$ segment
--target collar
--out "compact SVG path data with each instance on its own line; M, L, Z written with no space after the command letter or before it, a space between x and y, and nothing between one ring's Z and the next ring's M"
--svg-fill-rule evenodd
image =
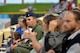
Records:
M80 30L78 30L78 31L74 33L68 37L68 40L72 39L76 37L79 32L80 34Z
M32 30L32 33L34 31L37 26L39 26L38 22Z

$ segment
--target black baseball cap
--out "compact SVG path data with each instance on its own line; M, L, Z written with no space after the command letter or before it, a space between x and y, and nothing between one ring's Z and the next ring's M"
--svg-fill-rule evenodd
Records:
M36 14L32 12L26 12L26 17L30 17L31 16L36 17Z

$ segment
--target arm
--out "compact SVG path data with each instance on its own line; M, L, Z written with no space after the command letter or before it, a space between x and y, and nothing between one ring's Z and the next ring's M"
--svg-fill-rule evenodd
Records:
M32 45L35 50L39 53L41 48L42 48L42 45L38 42L36 38L32 38Z
M26 37L29 38L32 40L32 47L38 52L39 52L42 46L43 45L39 45L41 44L37 41L36 37L37 33L35 32L31 32L27 33L24 33L25 39ZM26 35L27 35L28 36L26 36Z

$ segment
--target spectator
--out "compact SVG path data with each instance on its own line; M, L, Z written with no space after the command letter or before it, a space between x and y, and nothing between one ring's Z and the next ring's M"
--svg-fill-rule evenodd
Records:
M28 8L28 12L33 12L34 8L32 4L29 4Z
M32 32L36 32L37 33L36 37L38 41L39 40L43 37L44 32L42 31L44 31L42 27L37 23L37 19L34 13L27 12L26 15L27 19L26 17L26 22L29 28L30 26L32 28ZM29 53L29 52L31 48L28 46L31 44L28 44L32 41L29 40L29 42L27 42L24 44L19 45L14 49L13 53ZM28 38L26 34L25 36L25 32L23 38ZM30 31L29 30L29 32L30 32ZM27 32L26 31L26 33L27 33Z
M63 40L62 47L62 52L60 53L80 53L80 19L79 14L80 16L80 11L77 9L73 10L72 10L66 13L64 20L64 22L62 26L64 30L62 31L66 32L70 33L66 35ZM48 51L48 52L52 52L55 53L55 52L51 50L52 51Z
M67 4L66 0L60 0L58 5L56 6L55 7L55 12L57 12L68 9L67 6L68 8L68 2Z
M64 19L60 18L59 19L51 21L50 20L49 27L49 31L46 35L45 38L44 47L42 48L42 52L40 53L44 53L47 52L52 49L53 50L57 53L60 53L62 48L61 45L62 47L62 41L64 37L64 35L65 37L67 33L62 32L62 28L63 20Z
M23 33L27 28L26 20L25 20L24 16L20 16L18 19L18 24L16 28L17 28L16 31L20 33L21 37ZM11 36L12 36L10 41L8 42L8 46L11 46L12 42L13 44L13 39L14 29L15 28L11 27Z
M22 37L23 32L27 29L26 18L25 20L24 16L20 16L18 19L18 23L16 31L20 33Z
M65 30L63 30L71 34L68 35L64 37L66 38L64 38L63 41L62 53L80 53L80 44L79 46L80 42L80 16L79 18L80 14L80 11L78 10L71 10L73 11L69 11L65 16L64 20L63 27Z
M75 3L73 3L73 0L67 0L68 2L68 10L71 10L75 8L75 6L76 8Z
M7 53L12 53L13 47L17 45L16 44L20 43L17 41L20 41L21 37L19 36L21 36L19 32L14 32L13 37L13 42L9 48L8 47Z
M39 40L43 37L44 32L43 34L43 30L44 31L42 27L43 26L38 25L40 24L36 22L38 21L35 14L33 13L31 13L27 12L26 15L27 19L26 17L28 27L31 27L32 29L32 33L33 31L37 32L37 36L36 36L38 41Z
M50 23L50 21L55 20L58 18L58 16L54 16L54 15L47 15L46 17L44 17L44 29L45 29L45 33L43 38L39 40L39 44L37 40L35 35L37 34L35 32L30 32L30 34L27 34L28 38L30 38L32 40L32 46L33 46L34 50L32 50L30 53L39 53L42 47L44 45L44 38L46 33L49 31L49 23ZM36 51L35 51L36 50Z
M68 10L72 10L72 4L71 0L68 0Z

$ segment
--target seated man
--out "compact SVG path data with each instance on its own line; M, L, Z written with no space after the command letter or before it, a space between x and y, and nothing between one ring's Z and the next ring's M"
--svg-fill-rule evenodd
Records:
M65 16L64 18L64 22L62 27L63 27L64 30L62 31L67 32L70 33L64 37L62 45L62 52L60 53L80 53L80 16L79 18L80 14L80 10L70 10L72 11L68 11ZM51 50L46 53L52 52L52 50ZM54 53L56 52L54 51L53 51Z
M58 5L56 6L55 7L54 13L55 12L59 13L61 11L69 9L68 8L68 2L67 4L66 0L60 0Z
M28 26L32 28L32 32L36 32L37 33L36 37L38 41L39 40L43 37L44 31L42 27L43 26L41 26L37 23L37 19L34 13L27 12L26 15L26 22ZM22 44L18 45L15 49L14 47L13 53L29 53L29 52L31 48L28 46L31 44L28 44L32 41L30 40L24 44ZM23 38L29 38L24 36L25 35L24 33ZM30 32L30 31L29 30L29 32ZM26 34L26 36L27 36L27 35Z
M58 36L60 34L56 33L54 31L57 31L57 23L55 21L59 19L59 16L56 16L55 14L54 15L48 15L44 17L43 21L44 20L44 29L45 29L45 34L44 34L44 37L42 39L38 41L36 40L36 36L35 35L36 35L36 32L30 32L30 33L26 33L29 39L30 38L32 40L32 46L33 46L34 50L31 51L30 53L40 53L41 52L41 53L45 53L45 52L42 52L42 48L43 46L46 46L44 45L45 43L44 43L44 38L48 37L46 36L47 34L46 34L48 31L51 31L54 32L54 34L56 34L56 35L53 36L58 36L59 40L61 40L59 43L57 42L58 44L55 44L55 41L53 40L54 43L51 44L55 44L53 47L56 47L56 45L60 45L61 44L62 38L64 37L62 34L61 36ZM52 47L48 45L46 45L49 46L49 47L46 48L46 49L51 49L49 47ZM62 22L60 21L59 27L60 27L60 24L62 24ZM59 37L61 37L60 39ZM51 22L53 22L51 23ZM45 40L46 41L46 39ZM59 29L59 28L58 29ZM58 34L58 35L57 34ZM54 38L55 39L55 38ZM46 51L46 50L45 50Z

